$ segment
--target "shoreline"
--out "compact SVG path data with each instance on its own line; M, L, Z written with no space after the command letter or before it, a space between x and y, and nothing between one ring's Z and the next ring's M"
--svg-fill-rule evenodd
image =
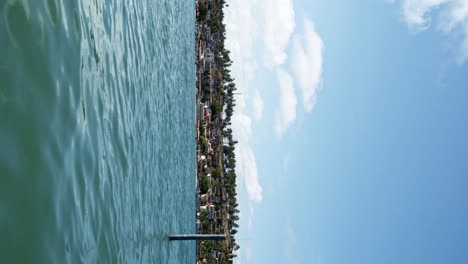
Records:
M223 9L225 5L224 0L197 0L196 5L195 58L196 98L195 102L196 150L196 178L195 182L196 194L196 228L198 234L225 234L226 240L222 241L210 241L196 242L196 254L197 262L220 263L232 263L236 256L235 252L240 248L235 239L238 227L239 214L236 189L235 156L234 151L237 142L233 139L232 131L230 127L235 103L234 94L236 88L231 77L229 68L232 64L229 55L229 51L224 48L225 33L224 16Z

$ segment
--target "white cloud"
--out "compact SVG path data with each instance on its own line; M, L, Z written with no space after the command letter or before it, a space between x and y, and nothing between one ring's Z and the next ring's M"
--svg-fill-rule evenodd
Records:
M296 118L296 114L297 100L296 95L294 89L294 83L292 77L288 73L283 70L277 70L277 74L280 90L280 107L276 115L276 119L275 128L277 135L281 137L287 128L290 127Z
M246 175L245 179L245 185L249 199L254 202L258 203L262 201L262 194L263 190L259 182L257 169L256 160L253 150L249 147L243 146L241 145L237 147L236 152L237 153L236 157L238 161L239 166L238 170L241 174ZM252 217L252 213L248 216Z
M426 28L430 23L430 19L427 15L432 9L436 8L442 4L447 2L449 0L405 0L403 3L403 15L405 20L410 26L414 26L420 28Z
M437 17L437 29L440 30L446 34L449 34L457 31L462 35L459 55L457 59L459 63L462 63L468 59L468 0L402 0L402 8L403 18L408 25L408 26L423 30L430 28L432 24L433 17Z
M308 113L312 110L315 103L317 90L319 89L322 77L323 55L324 44L321 38L315 30L314 25L311 21L306 18L304 20L304 35L302 36L297 35L294 37L293 56L293 61L292 66L295 78L297 79L300 88L302 92L304 108Z
M263 190L259 182L258 173L256 162L256 158L253 150L250 145L250 140L252 133L252 118L242 113L234 114L232 121L233 131L235 139L239 142L236 146L235 154L236 152L237 166L236 171L243 179L249 200L253 202L258 203L262 201L262 194Z
M247 115L243 113L239 113L235 115L234 115L232 119L232 126L238 128L243 128L234 130L235 135L235 139L241 144L245 143L249 143L251 135L252 135L252 118L251 118Z
M460 48L459 57L457 58L459 63L465 62L468 58L468 0L458 0L451 3L448 8L444 11L441 17L440 27L445 33L449 33L454 31L460 29L463 35L463 40L461 41Z
M465 29L468 22L468 0L459 0L454 2L450 6L450 8L446 9L442 16L441 23L441 27L445 32L449 32L453 30L458 26L464 25Z
M252 100L253 108L253 119L256 121L258 121L262 119L263 115L263 106L264 108L263 100L261 96L260 91L257 89L255 89L254 96Z
M269 1L262 1L264 13L264 33L263 40L265 48L265 60L267 65L270 66L280 65L284 63L287 57L285 50L294 31L295 27L295 15L292 0L267 0Z
M231 52L230 56L234 63L231 69L232 75L236 80L236 86L241 95L236 97L236 103L235 112L232 119L232 126L235 138L238 142L236 149L237 166L236 171L238 176L242 178L249 201L257 203L262 200L262 188L259 181L256 159L254 152L250 144L252 133L252 123L258 119L262 113L261 109L263 102L260 95L250 98L252 94L251 83L255 76L256 66L256 60L254 56L254 44L257 40L258 19L254 12L258 3L254 0L240 0L227 2L230 6L225 9L225 16L227 31L226 46ZM257 112L253 117L247 114L248 102L252 100L257 101Z
M248 58L252 57L252 47L257 35L258 24L258 20L254 14L254 12L256 1L246 0L237 0L235 1L229 1L229 7L225 9L226 30L228 35L227 39L227 43L231 52L235 49L238 50L242 49L242 55L235 59ZM243 63L240 61L234 61L237 63Z
M226 46L231 52L230 56L233 62L231 72L236 81L236 86L240 95L236 96L236 105L232 121L232 126L235 139L239 142L236 146L236 153L237 165L236 172L242 184L238 186L247 193L247 204L240 202L240 208L247 211L246 218L248 232L252 229L254 221L254 207L263 200L263 190L259 177L255 152L251 144L253 133L252 127L263 118L264 110L264 104L262 94L252 83L259 70L257 65L272 67L283 64L287 58L286 50L295 28L294 13L292 0L228 0L229 7L225 8L226 38ZM241 262L251 263L253 254L249 241L243 246Z
M265 64L269 66L276 66L284 63L287 57L285 50L294 31L295 27L295 13L292 0L237 0L235 1L228 1L229 6L226 10L226 23L228 36L227 40L233 44L230 48L234 46L242 50L242 58L252 58L254 50L253 47L261 35L262 38ZM259 34L260 26L263 33ZM243 65L245 61L239 63Z

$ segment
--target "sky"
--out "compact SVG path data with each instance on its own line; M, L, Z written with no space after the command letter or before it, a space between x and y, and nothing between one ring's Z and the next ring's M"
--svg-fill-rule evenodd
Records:
M238 184L241 215L240 228L236 238L241 247L236 263L388 264L392 263L411 264L468 263L468 98L468 0L326 0L228 0L225 16L227 43L233 62L232 71L239 93L233 121L234 136L239 142L236 149Z

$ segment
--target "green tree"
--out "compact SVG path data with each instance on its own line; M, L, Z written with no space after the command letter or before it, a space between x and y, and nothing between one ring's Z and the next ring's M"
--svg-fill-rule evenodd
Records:
M211 107L212 115L215 116L222 112L222 106L219 101L215 98L212 103Z
M208 12L208 7L206 3L202 2L199 5L199 21L201 22L206 20L207 10Z
M202 153L207 153L209 145L208 141L204 136L200 136L201 145L202 151Z
M200 180L200 191L202 194L206 194L211 187L211 185L210 180L209 180L207 175L203 173Z

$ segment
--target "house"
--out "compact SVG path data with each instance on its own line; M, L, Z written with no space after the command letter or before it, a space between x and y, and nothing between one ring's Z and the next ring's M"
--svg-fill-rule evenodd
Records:
M208 195L206 194L204 194L200 196L200 200L206 203L207 201L208 203Z
M214 205L211 205L207 204L209 205L200 206L200 210L203 211L210 211L210 212L214 211L215 207Z
M210 123L211 121L211 109L209 107L205 106L204 113L204 118L207 123Z
M210 63L214 61L214 53L210 50L212 49L208 48L205 51L205 52L204 56L206 61Z
M214 61L214 53L212 52L208 52L206 55L206 61L210 63Z
M197 106L197 116L200 121L204 119L204 108L205 108L204 104L200 103L198 103Z
M208 40L211 35L211 31L210 27L206 26L205 27L205 36Z
M216 218L216 214L214 210L213 209L213 208L209 211L208 216L208 220L214 220Z

